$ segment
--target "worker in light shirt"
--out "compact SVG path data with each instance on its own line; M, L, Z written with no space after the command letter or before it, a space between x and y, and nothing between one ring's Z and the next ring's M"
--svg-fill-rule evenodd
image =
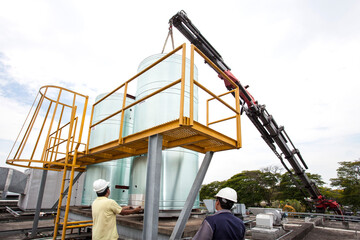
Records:
M243 240L245 236L245 226L242 220L232 214L230 210L235 202L237 202L237 194L235 190L231 188L227 187L220 190L216 196L215 208L217 211L214 215L206 217L193 239L194 240Z
M134 209L130 207L122 207L117 204L114 200L108 198L110 194L110 189L109 187L110 183L102 179L99 179L93 182L93 188L96 193L98 197L94 200L91 207L92 209L93 226L92 231L92 240L117 240L119 236L118 235L116 224L116 215L118 214L125 215L142 212L141 206Z

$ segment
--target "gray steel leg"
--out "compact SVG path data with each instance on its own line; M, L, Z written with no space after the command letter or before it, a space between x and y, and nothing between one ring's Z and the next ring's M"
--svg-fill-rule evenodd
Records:
M201 185L205 176L211 161L213 154L213 152L207 152L195 179L184 206L177 221L172 233L170 237L171 240L180 239L185 228L186 222L187 222L189 217L197 195L201 187Z
M41 182L39 191L37 203L34 219L31 235L32 238L36 237L37 233L38 224L41 208L44 193L45 185L47 177L48 170L43 170Z
M160 187L161 172L162 150L162 135L157 134L149 137L148 153L147 160L147 166L146 187L144 221L144 226L142 236L142 240L156 240L158 237L158 223L159 209Z

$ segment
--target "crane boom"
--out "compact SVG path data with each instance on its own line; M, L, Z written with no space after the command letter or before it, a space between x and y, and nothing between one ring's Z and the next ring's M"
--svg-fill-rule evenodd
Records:
M308 168L299 151L293 144L283 127L278 125L272 116L268 112L265 105L260 105L254 98L232 73L230 68L226 65L221 56L203 36L200 32L192 23L184 11L180 11L171 18L169 23L174 26L193 44L202 52L225 74L239 87L239 100L241 103L243 109L250 120L253 123L260 133L262 138L280 160L282 164L289 173L291 177L295 180L291 171L285 163L283 157L284 157L291 166L294 171L296 176L300 179L302 186L310 195L315 202L318 211L324 212L326 208L333 210L338 214L342 214L338 203L332 200L327 200L323 197L313 181L310 180L304 170ZM236 87L227 80L215 69L229 91ZM301 188L299 189L304 193Z

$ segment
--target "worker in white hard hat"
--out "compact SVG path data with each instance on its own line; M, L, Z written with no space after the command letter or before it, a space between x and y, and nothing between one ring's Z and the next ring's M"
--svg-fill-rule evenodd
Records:
M110 194L110 189L109 187L110 183L103 179L99 179L93 182L93 188L96 193L98 197L94 201L92 204L92 216L93 220L92 237L93 240L107 240L118 239L118 234L116 224L116 215L118 214L125 215L142 212L141 206L134 209L128 206L124 207L119 206L116 201L108 198Z
M222 189L215 195L216 199L215 206L216 212L214 215L206 217L196 234L193 238L193 240L208 240L213 239L220 240L243 240L245 236L245 226L242 220L235 216L231 213L231 209L237 201L237 194L235 190L231 188L227 187Z

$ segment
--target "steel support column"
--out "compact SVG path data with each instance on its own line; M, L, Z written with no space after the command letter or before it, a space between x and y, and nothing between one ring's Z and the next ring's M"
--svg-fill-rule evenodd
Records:
M171 240L180 239L182 235L189 217L197 195L199 192L200 188L209 166L213 155L213 152L207 152L195 179L184 206L177 221L172 233L170 237Z
M156 240L158 237L158 225L159 209L160 187L161 172L162 150L162 135L157 134L149 137L148 149L147 164L146 187L145 203L144 222L142 237L143 240Z
M41 208L42 203L43 199L44 192L47 176L48 170L43 170L42 175L40 187L38 196L36 209L32 228L31 235L32 238L36 237L37 233L38 224Z

